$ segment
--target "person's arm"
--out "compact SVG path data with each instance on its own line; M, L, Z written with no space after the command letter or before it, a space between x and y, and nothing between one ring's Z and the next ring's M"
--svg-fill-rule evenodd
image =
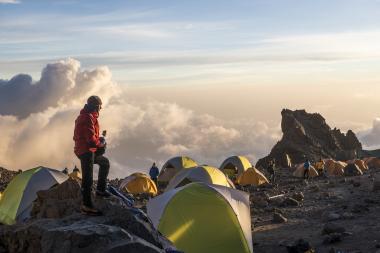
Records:
M98 147L100 146L100 142L99 138L97 138L95 130L95 121L93 117L89 115L87 115L84 120L84 133L87 143L92 147Z

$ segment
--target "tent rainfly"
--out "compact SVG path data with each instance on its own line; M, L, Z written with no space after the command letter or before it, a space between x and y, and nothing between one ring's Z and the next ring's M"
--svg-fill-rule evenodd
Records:
M157 187L153 181L149 178L149 176L143 173L133 173L122 181L119 187L120 191L124 189L132 194L140 194L145 193L149 194L153 196L157 195L158 192Z
M202 183L190 183L185 186L171 190L157 197L150 200L147 205L147 212L155 227L172 242L178 249L188 253L198 253L202 252L213 253L229 253L233 252L246 253L253 253L252 245L251 222L249 199L249 195L247 193L230 188L218 185L210 185Z
M246 157L242 156L232 156L223 161L223 162L220 167L221 170L226 174L230 176L235 176L236 173L238 176L248 169L252 167L251 163L249 161ZM237 172L234 171L235 169L236 166Z
M30 217L30 213L33 201L37 198L37 192L41 190L46 190L57 184L59 184L67 180L68 176L57 170L56 170L40 166L35 168L25 171L15 177L9 184L3 193L3 196L0 201L0 223L10 225L15 223L18 221L22 221Z
M234 184L231 181L226 175L217 168L205 165L204 165L189 169L184 169L179 172L172 178L167 187L165 191L167 191L175 188L180 187L192 182L201 182L209 184L213 184L220 185L228 187L235 188Z
M250 185L259 186L263 184L269 183L269 181L265 176L264 174L254 167L250 168L245 171L237 178L236 183L243 186Z
M293 176L298 177L303 177L304 175L305 169L303 164L300 164L293 173ZM309 178L316 177L318 176L318 172L316 170L313 166L310 166L308 173Z
M158 177L158 181L161 182L169 182L174 176L174 175L182 169L185 169L195 167L198 165L194 160L186 156L178 156L170 159L164 164L162 168Z

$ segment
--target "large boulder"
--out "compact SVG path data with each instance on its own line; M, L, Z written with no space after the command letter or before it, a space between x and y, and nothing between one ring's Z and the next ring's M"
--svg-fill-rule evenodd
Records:
M117 197L106 199L94 197L94 205L103 212L103 216L96 217L83 215L79 211L81 200L80 187L77 181L71 179L49 190L37 192L38 198L33 206L32 219L25 224L18 224L11 226L0 226L0 244L8 253L21 252L115 252L165 252L166 249L175 247L155 229L145 213L138 209L128 207Z
M81 187L78 181L70 177L67 181L57 186L50 189L37 192L37 199L34 203L31 213L31 217L39 219L44 218L61 218L72 214L80 211L81 197Z
M331 129L322 116L316 113L310 114L303 110L292 111L287 109L281 111L282 119L281 126L283 134L282 138L272 149L269 155L261 159L257 162L256 167L266 168L269 161L275 159L277 167L288 167L290 162L296 164L304 162L306 156L310 160L317 161L324 158L331 158L341 160L347 160L354 159L362 148L361 144L354 133L350 130L345 134L338 129Z

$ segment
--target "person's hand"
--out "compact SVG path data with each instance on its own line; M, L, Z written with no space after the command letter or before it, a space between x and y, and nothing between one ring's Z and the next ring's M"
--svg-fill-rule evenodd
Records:
M100 143L98 147L105 147L106 145L106 141L104 137L100 137L99 139Z

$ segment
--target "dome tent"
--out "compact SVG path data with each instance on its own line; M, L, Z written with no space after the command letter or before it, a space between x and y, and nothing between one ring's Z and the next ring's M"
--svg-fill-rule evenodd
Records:
M362 171L367 171L369 169L367 165L363 160L357 159L353 162L359 167L359 169Z
M179 172L172 178L167 187L165 191L167 191L175 188L180 187L192 182L201 182L209 184L213 184L220 185L228 187L235 188L234 184L229 180L227 176L218 169L217 168L205 165L203 165L190 169L191 170L184 169Z
M298 177L304 177L304 175L305 169L303 164L300 164L293 173L293 176ZM319 175L318 173L313 166L310 166L309 170L308 175L310 178L315 177L317 177Z
M57 170L56 170L40 166L35 168L25 171L17 175L9 184L3 193L3 196L0 201L0 223L9 225L13 224L17 221L22 221L29 217L33 202L37 197L37 192L41 190L46 190L57 184L59 184L67 180L68 176Z
M347 164L343 162L336 161L331 159L329 159L325 161L325 169L328 177L329 176L343 176L344 174L344 168Z
M195 167L199 164L192 159L186 156L178 156L170 159L163 165L159 175L158 177L158 181L161 182L169 182L171 178L172 179L174 175L182 169L187 168Z
M247 185L251 185L258 186L264 184L269 183L269 181L265 176L264 174L254 167L251 167L245 171L237 178L236 183L243 186Z
M228 253L232 252L247 253L253 253L252 244L251 223L249 197L247 193L233 189L217 185L209 185L202 183L191 183L185 186L171 190L157 197L150 200L147 205L148 215L152 221L154 226L174 244L178 249L188 253L197 253L201 252L216 253Z
M349 164L353 164L357 165L362 172L367 171L369 169L367 165L364 160L358 159L352 159L354 160L350 160L345 163Z
M327 176L331 177L338 176L343 176L344 174L344 167L338 166L333 166L331 167L330 167L326 169L327 173Z
M238 176L248 169L252 167L251 163L249 161L246 157L242 156L232 156L223 161L223 162L220 167L221 170L226 174L230 176L235 176L234 174L236 173L237 175ZM237 172L233 172L236 166Z
M352 176L363 175L363 173L357 165L353 163L349 164L344 168L344 175L347 176Z
M149 194L153 196L157 195L158 192L157 187L154 182L150 179L148 175L141 173L134 173L124 179L120 184L119 189L121 190L125 189L127 191L132 194L140 194L145 193Z
M77 180L82 180L82 175L80 171L78 169L77 171L73 171L73 172L69 174L69 178L70 177Z
M368 167L368 168L372 168L376 169L380 168L380 158L374 157L370 157L365 159L365 162Z

